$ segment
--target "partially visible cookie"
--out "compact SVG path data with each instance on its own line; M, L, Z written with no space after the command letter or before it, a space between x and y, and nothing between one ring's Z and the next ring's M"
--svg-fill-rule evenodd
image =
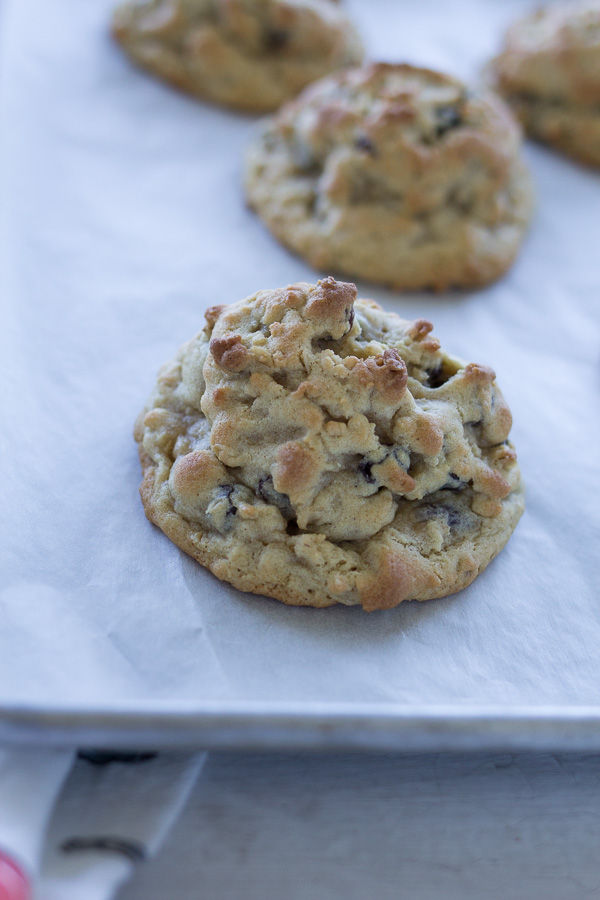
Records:
M206 327L161 371L157 387L135 428L144 476L141 493L147 516L190 556L241 590L272 596L286 603L322 607L338 603L372 609L391 608L404 600L441 597L467 586L507 542L524 508L523 493L514 449L508 440L512 418L489 367L463 363L443 352L425 320L405 321L369 300L356 300L356 286L327 278L315 284L300 283L278 290L265 290L233 305L212 307L206 312Z
M342 9L330 0L144 0L140 2L130 0L116 10L113 22L113 35L136 63L179 88L213 102L245 111L270 112L295 95L309 83L334 70L360 62L363 52L359 37Z
M375 64L334 74L309 87L264 124L247 155L246 192L249 203L279 240L309 261L315 268L343 273L400 289L444 288L482 285L499 277L510 266L518 250L531 213L532 195L530 180L520 155L521 131L503 102L492 94L473 94L454 78L410 65Z
M538 10L517 23L507 32L503 52L491 62L488 70L494 84L510 104L530 135L585 163L600 167L600 0L587 0L577 3L564 3Z

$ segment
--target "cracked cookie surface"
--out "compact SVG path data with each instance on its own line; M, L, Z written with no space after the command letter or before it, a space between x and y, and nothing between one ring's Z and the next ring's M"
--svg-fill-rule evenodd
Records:
M115 38L136 63L179 88L208 100L244 111L263 112L272 111L311 82L336 69L358 63L362 58L362 45L354 28L342 10L331 0L149 0L134 2L129 1L115 11L112 28Z
M146 513L176 544L219 577L242 590L268 595L292 605L361 605L368 610L390 608L405 600L441 597L467 586L504 546L523 511L524 501L515 452L508 439L512 418L488 366L464 364L443 352L425 320L405 321L369 300L356 300L356 286L327 278L314 285L302 282L282 289L262 291L240 302L207 310L205 330L181 349L175 359L161 370L156 389L135 427L144 476L141 493Z
M316 268L343 273L401 289L444 288L482 285L498 277L511 265L522 240L533 206L530 180L520 156L521 131L504 102L492 94L473 95L460 82L445 75L411 66L379 63L337 73L312 85L265 123L247 152L246 191L248 202L282 243L308 260Z
M600 166L600 2L587 0L579 3L567 3L538 10L515 24L507 33L502 53L492 61L488 68L488 74L496 89L505 97L530 135L589 165Z

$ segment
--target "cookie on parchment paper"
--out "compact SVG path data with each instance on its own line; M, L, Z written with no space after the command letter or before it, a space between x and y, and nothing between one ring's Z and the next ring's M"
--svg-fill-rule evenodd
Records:
M146 0L140 2L128 1L116 10L113 21L113 35L136 63L184 91L216 103L251 112L273 111L311 82L336 69L360 62L363 54L361 42L354 28L341 8L330 0Z
M334 74L316 83L266 121L248 151L246 171L247 201L281 242L311 263L316 269L343 273L400 289L442 288L481 285L500 277L515 259L533 208L530 178L521 159L521 131L503 101L491 94L472 94L458 81L445 75L407 65L374 64Z
M442 351L426 320L406 321L369 300L356 300L356 286L326 278L315 285L301 282L279 290L264 290L235 304L209 308L206 327L161 371L155 391L135 428L144 476L141 491L146 514L172 541L223 580L244 591L268 595L290 604L324 607L334 604L361 605L368 610L391 608L404 600L442 597L466 587L506 544L523 510L524 501L515 452L508 439L512 418L489 367L463 363Z
M506 98L530 135L585 163L600 167L600 0L577 3L562 3L538 10L515 24L507 33L503 51L487 68L494 85Z

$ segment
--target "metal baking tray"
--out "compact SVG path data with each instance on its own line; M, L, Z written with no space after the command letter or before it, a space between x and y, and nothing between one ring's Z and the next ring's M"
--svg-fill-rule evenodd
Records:
M187 99L132 68L107 35L110 1L20 0L5 7L0 58L1 254L5 307L0 347L3 408L0 603L0 741L58 745L344 748L420 750L506 748L598 749L600 745L600 618L598 574L599 493L600 177L549 151L529 144L525 152L536 182L538 209L520 256L507 277L483 291L445 296L391 293L360 284L359 291L408 318L427 316L450 353L493 366L514 416L513 438L528 487L526 513L507 547L470 588L450 598L368 615L357 609L301 610L237 592L196 565L145 520L137 494L140 474L130 430L161 365L202 326L203 308L302 279L314 280L318 274L280 247L244 206L240 186L242 153L255 125L251 119ZM450 16L442 0L410 7L385 0L347 3L365 35L370 56L436 65L470 79L498 44L501 28L529 4L461 0Z

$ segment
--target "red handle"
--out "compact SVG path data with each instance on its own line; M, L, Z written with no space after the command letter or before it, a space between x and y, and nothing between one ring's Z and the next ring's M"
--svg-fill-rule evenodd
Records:
M30 900L31 895L28 881L25 875L21 869L11 858L0 852L0 900Z

